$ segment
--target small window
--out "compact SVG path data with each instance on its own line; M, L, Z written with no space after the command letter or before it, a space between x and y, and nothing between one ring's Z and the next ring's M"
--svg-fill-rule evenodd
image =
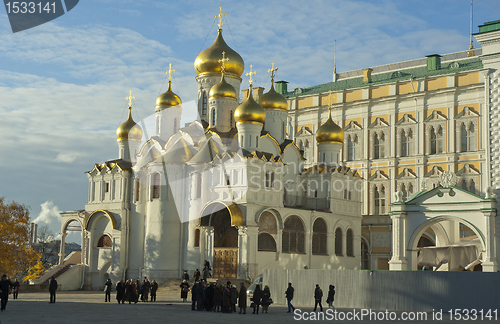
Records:
M111 238L107 235L103 235L99 238L97 246L99 248L111 248L112 246L112 242Z
M205 91L204 90L202 97L202 115L206 115L207 113L207 96Z
M199 247L200 245L200 229L195 229L194 236L194 247Z
M110 184L111 183L107 182L105 184L105 193L108 193L110 190Z
M140 195L140 183L139 179L136 179L135 184L135 200L136 202L139 201Z
M215 109L212 109L211 113L212 121L212 125L210 126L214 127L216 123L216 116Z
M151 197L152 199L156 199L160 198L160 174L156 173L152 176L152 188Z
M346 233L346 252L347 256L352 257L354 257L354 240L353 233L351 229L348 229Z
M337 228L335 232L335 255L338 256L342 256L342 230L339 228Z
M265 176L265 187L268 188L273 188L274 184L274 172L268 171L266 171Z

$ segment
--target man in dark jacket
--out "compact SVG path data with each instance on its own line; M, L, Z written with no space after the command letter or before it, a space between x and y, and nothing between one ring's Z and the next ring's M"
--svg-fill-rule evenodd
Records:
M288 287L285 293L287 301L288 306L288 310L287 313L291 313L290 312L295 310L295 308L292 304L291 301L293 300L294 294L294 288L292 287L292 283L288 283Z
M156 295L158 288L158 284L154 278L151 284L151 302L156 301Z
M110 299L112 284L111 279L108 278L105 284L105 302L111 301L111 297Z
M56 281L54 276L52 276L49 284L50 300L49 304L50 303L55 303L56 301L56 291L58 287L58 285L57 281Z
M116 298L119 304L120 304L120 301L123 304L125 300L125 284L123 278L121 281L116 284Z
M230 296L231 308L231 312L236 312L236 304L238 300L238 292L236 286L237 285L232 285L230 289Z
M192 296L192 309L193 311L196 310L196 306L197 294L199 283L197 282L196 281L191 290Z
M149 298L149 294L151 286L151 284L147 278L145 276L144 281L142 287L143 292L142 297L142 301L144 302L148 302Z
M323 311L321 303L321 300L323 296L323 293L319 285L320 284L316 284L315 293L314 291L315 304L314 311L316 311L318 304L322 313Z
M19 279L15 279L15 281L12 285L13 289L12 287L13 295L13 299L17 299L18 297L19 290L20 284L18 280Z
M196 269L195 273L194 271L194 277L196 282L198 282L201 274L200 273L199 269Z
M0 293L1 305L0 310L3 311L7 308L6 307L8 301L9 291L11 288L11 284L10 280L7 279L7 275L3 274L0 283Z
M247 289L244 284L244 282L241 282L240 284L240 288L238 302L238 306L240 309L239 315L240 314L246 314L247 300Z

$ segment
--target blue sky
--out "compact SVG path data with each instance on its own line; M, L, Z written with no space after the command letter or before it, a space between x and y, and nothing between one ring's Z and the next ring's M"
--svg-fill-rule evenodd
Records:
M139 120L153 114L156 97L164 89L165 71L171 62L175 71L172 89L187 103L196 99L196 86L193 62L198 53L210 45L216 37L217 29L213 16L219 12L219 4L227 14L223 28L226 42L243 57L247 70L251 63L257 73L254 84L269 89L270 82L267 72L273 60L278 68L277 79L290 82L289 89L329 82L332 78L334 43L337 39L337 71L341 72L419 58L435 53L442 54L466 50L469 42L470 0L404 1L396 0L366 1L344 0L280 1L224 1L82 0L72 11L49 23L13 35L4 9L0 9L0 195L31 206L31 217L41 224L47 223L56 234L61 230L57 212L82 209L87 201L88 181L84 172L91 170L94 164L118 158L115 130L126 119L127 97L131 88L134 96L134 119ZM477 25L500 18L497 0L476 0L474 4L474 32L478 32ZM249 84L245 78L242 89ZM186 119L195 118L188 113Z

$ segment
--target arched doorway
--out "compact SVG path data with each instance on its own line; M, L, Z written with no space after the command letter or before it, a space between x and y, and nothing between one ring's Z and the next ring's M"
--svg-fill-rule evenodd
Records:
M243 226L243 216L240 209L234 204L227 204L215 202L206 206L202 213L205 216L201 218L201 225L213 228L213 258L212 273L214 278L237 278L238 274L238 231L237 226Z

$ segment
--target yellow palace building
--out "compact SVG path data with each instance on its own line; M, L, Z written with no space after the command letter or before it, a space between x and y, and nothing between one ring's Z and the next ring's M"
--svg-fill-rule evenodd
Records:
M500 146L499 141L500 119L499 112L500 20L479 25L479 33L474 35L483 48L442 55L432 54L424 58L340 73L334 73L332 82L288 91L286 81L277 82L277 90L288 99L288 132L307 160L306 166L313 165L320 159L315 136L317 130L328 118L328 101L332 102L332 119L344 129L342 159L344 164L358 172L366 180L366 186L362 193L362 237L361 241L362 269L388 269L392 253L392 223L390 215L390 204L396 201L398 191L404 201L422 190L428 190L439 186L439 177L445 170L456 174L456 186L478 196L488 196L488 191L498 191ZM421 236L419 247L436 245L436 234L430 229ZM473 233L467 226L460 224L461 238Z

